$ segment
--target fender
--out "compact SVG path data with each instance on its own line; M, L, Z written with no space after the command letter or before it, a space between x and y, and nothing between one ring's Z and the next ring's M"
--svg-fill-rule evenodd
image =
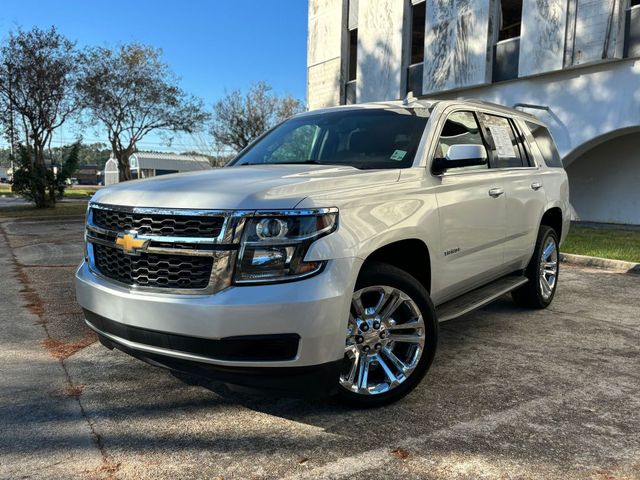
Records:
M409 197L404 201L379 201L357 206L343 208L339 210L338 229L333 233L316 241L310 248L305 258L308 261L319 261L350 257L364 260L375 251L385 246L399 241L416 239L422 241L428 248L431 256L438 250L440 241L439 236L439 220L435 196L431 205L426 205L424 201ZM430 258L432 266L436 258Z

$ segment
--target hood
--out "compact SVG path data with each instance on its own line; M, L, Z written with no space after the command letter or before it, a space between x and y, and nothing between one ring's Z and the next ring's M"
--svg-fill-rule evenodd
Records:
M360 170L346 166L304 165L260 165L251 166L228 167L211 170L161 176L148 179L126 182L102 189L95 194L92 201L113 205L164 208L219 209L288 209L293 208L308 196L329 191L392 183L399 179L399 170Z

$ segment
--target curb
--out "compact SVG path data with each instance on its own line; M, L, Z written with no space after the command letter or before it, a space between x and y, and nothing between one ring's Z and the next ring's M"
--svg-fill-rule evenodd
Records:
M603 269L634 274L640 274L640 263L636 263L618 260L572 254L560 253L560 258L561 262L579 266Z
M71 219L76 220L80 220L84 221L86 215L80 215L72 214L68 215L46 216L17 217L3 217L0 209L0 222L15 221L19 222L22 221L31 221L54 220L69 220Z

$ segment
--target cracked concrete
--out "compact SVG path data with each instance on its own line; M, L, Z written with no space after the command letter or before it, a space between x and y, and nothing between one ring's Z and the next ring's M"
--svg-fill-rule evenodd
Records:
M0 240L0 271L4 272L0 279L0 346L0 432L0 478L86 478L89 472L99 469L103 462L100 454L95 445L95 440L78 400L68 395L69 379L63 362L51 356L39 343L48 338L47 330L40 315L29 311L24 294L24 286L20 281L20 268L7 242L7 236L1 235Z
M546 312L519 309L506 297L480 311L441 325L441 342L433 367L417 390L399 403L379 410L353 411L330 400L307 401L249 396L231 392L221 385L166 372L94 343L59 361L39 345L48 336L69 345L89 338L73 299L72 272L81 254L82 222L11 222L0 225L6 235L0 237L0 296L2 303L0 330L0 477L5 478L279 478L523 478L610 479L640 479L640 277L564 266L555 302ZM29 283L42 304L40 309L30 307L21 281ZM46 255L36 246L46 243Z

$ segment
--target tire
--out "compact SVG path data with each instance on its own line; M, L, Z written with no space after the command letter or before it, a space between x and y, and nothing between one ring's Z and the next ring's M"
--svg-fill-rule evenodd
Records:
M525 271L525 276L529 279L528 283L512 292L512 298L517 305L528 308L537 309L544 309L550 305L555 295L559 273L559 243L557 233L550 226L542 225L539 231L537 240L533 255Z
M383 406L401 399L415 388L427 372L434 358L438 336L438 323L434 307L426 290L416 279L401 269L383 263L371 262L363 267L356 284L347 328L344 363L339 381L338 398L356 408L366 408ZM362 373L365 368L367 372L366 378Z

